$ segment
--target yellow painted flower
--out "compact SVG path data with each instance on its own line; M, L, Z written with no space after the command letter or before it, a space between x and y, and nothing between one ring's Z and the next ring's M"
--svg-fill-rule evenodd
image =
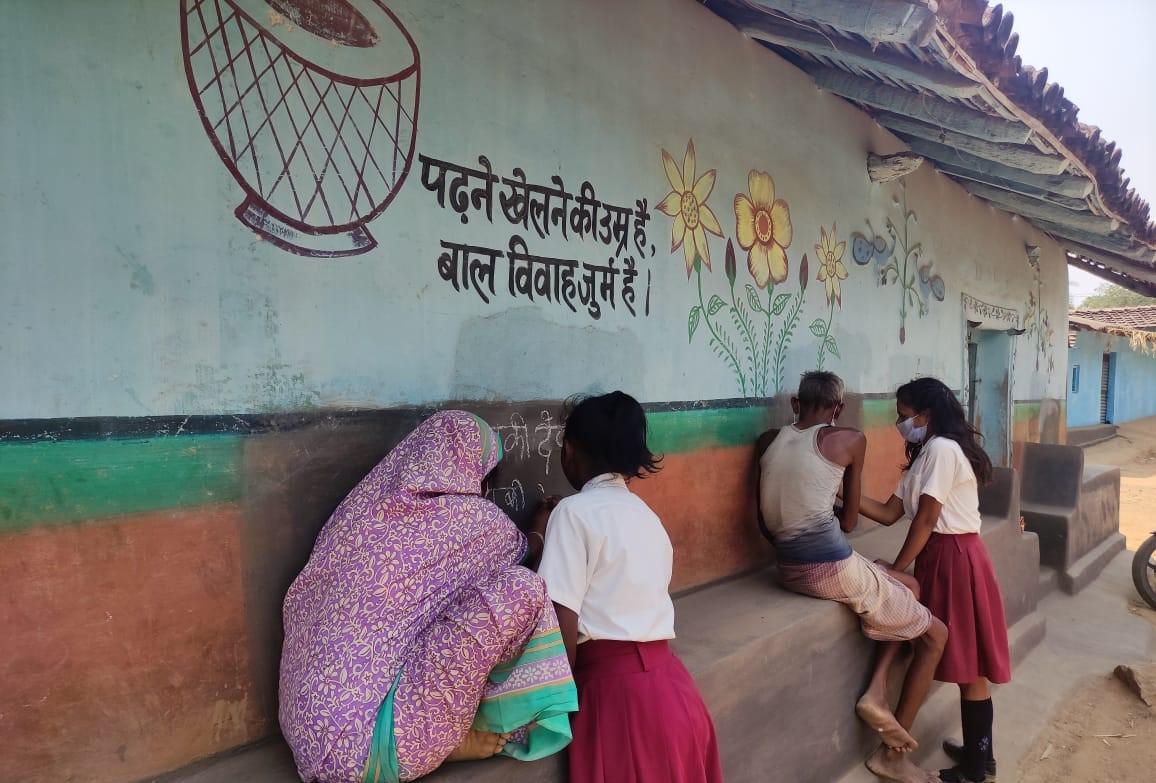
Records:
M848 278L848 271L842 261L846 246L846 242L835 242L836 224L833 224L832 231L828 236L822 226L820 243L814 246L819 264L817 279L824 282L827 302L829 306L833 298L837 300L841 308L841 289L840 280Z
M681 172L672 156L663 148L662 153L663 163L672 191L658 204L658 209L665 214L674 218L672 229L671 253L682 245L688 277L693 269L696 252L709 270L711 263L706 231L722 237L722 229L715 215L705 203L713 189L717 172L713 169L706 172L695 182L696 162L693 140L689 140L687 146Z
M734 205L737 238L741 247L748 251L748 268L759 288L766 288L769 282L780 283L787 277L788 265L785 250L792 242L792 229L788 203L780 198L776 200L773 180L768 173L752 170L748 174L749 197L741 193L735 196Z

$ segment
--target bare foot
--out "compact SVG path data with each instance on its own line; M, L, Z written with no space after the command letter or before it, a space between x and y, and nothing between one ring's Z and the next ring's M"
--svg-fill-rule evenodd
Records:
M856 705L856 712L860 719L877 731L882 742L886 747L903 752L910 752L917 748L918 744L910 734L900 725L887 705L876 700L869 694L864 694L858 701Z
M873 773L879 777L899 783L939 783L939 776L937 771L930 771L922 769L913 764L904 754L890 749L885 746L880 746L865 762L866 767Z
M459 745L447 758L447 762L475 760L489 758L500 753L510 738L510 734L498 734L487 732L482 732L471 729Z

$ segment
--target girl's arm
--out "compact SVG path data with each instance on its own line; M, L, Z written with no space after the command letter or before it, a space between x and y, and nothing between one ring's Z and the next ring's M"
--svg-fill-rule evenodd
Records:
M911 565L925 546L938 520L943 504L930 495L923 493L920 497L917 512L911 524L905 541L893 565L895 570L904 571Z
M865 496L861 496L859 513L884 526L890 526L903 516L903 502L897 495L893 495L884 503Z
M862 433L855 431L853 440L849 448L851 462L844 472L842 487L843 505L840 520L840 527L844 533L851 533L857 525L862 501L861 490L862 476L865 454L866 440Z
M526 531L527 545L527 551L522 563L524 567L536 571L540 563L544 548L545 538L544 538L550 514L559 502L559 496L545 496L531 519L530 529Z
M572 671L575 665L578 628L578 614L572 610L560 604L555 602L554 607L559 623L560 630L570 666Z

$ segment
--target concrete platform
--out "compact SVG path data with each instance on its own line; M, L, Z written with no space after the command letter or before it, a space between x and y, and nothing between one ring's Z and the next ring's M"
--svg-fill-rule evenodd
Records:
M679 597L676 602L678 638L674 645L699 685L717 726L726 779L732 783L764 783L773 768L777 779L831 781L853 769L878 740L855 716L852 706L868 679L875 645L862 636L855 616L841 605L788 593L778 585L772 568ZM1010 511L1018 506L1014 482L989 503L983 533L1005 593L1005 608L1012 626L1015 660L1021 660L1044 636L1045 624L1035 612L1038 598L1038 542L1034 534L1021 532ZM172 775L166 780L195 783L242 780L264 783L290 783L297 779L288 753L280 743L269 743ZM521 763L503 759L446 766L425 779L433 783L554 783L565 780L562 754L539 762ZM874 528L852 537L854 548L869 558L894 558L907 532L905 526ZM950 715L942 714L936 725L949 726Z
M1088 447L1109 440L1117 435L1117 426L1112 424L1098 424L1068 429L1066 443L1073 446Z
M996 751L1000 764L1000 783L1017 783L1020 761L1062 700L1092 678L1108 675L1117 663L1136 664L1156 659L1156 626L1128 609L1139 602L1130 582L1131 552L1118 553L1086 588L1074 596L1055 590L1043 598L1029 623L1012 626L1013 682L995 688L996 722ZM296 783L297 777L285 745L271 742L154 780L163 783ZM935 687L916 724L914 733L923 743L914 755L915 762L936 769L949 763L938 747L942 736L958 736L958 692L950 686ZM829 714L825 725L814 728L816 743L823 746L822 756L844 755L851 764L843 773L829 778L817 773L782 776L777 762L763 762L759 779L768 783L877 783L877 779L858 763L866 753L838 745L830 732L830 725L839 723L843 715ZM758 719L763 738L795 733L794 704L781 702ZM460 766L461 772L502 770L505 782L549 779L527 775L529 766L500 760ZM1047 634L1022 650L1024 634L1034 632L1037 624L1046 624ZM739 677L736 686L760 691L759 682ZM470 774L457 779L497 779ZM1034 764L1036 759L1023 759L1023 764Z

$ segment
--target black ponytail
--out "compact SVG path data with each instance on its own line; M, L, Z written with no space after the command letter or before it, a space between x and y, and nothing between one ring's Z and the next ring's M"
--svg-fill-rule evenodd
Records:
M595 474L611 472L641 478L659 471L661 458L652 454L647 445L647 424L645 414L640 404L632 397L619 390L600 396L570 399L566 406L564 437L588 457Z
M979 485L986 485L992 481L994 471L989 457L981 446L982 436L968 421L963 408L956 396L943 382L931 377L923 377L904 384L896 392L897 401L917 413L928 413L933 434L956 441L971 465ZM902 469L908 470L922 450L923 443L908 443L906 445L907 464Z

